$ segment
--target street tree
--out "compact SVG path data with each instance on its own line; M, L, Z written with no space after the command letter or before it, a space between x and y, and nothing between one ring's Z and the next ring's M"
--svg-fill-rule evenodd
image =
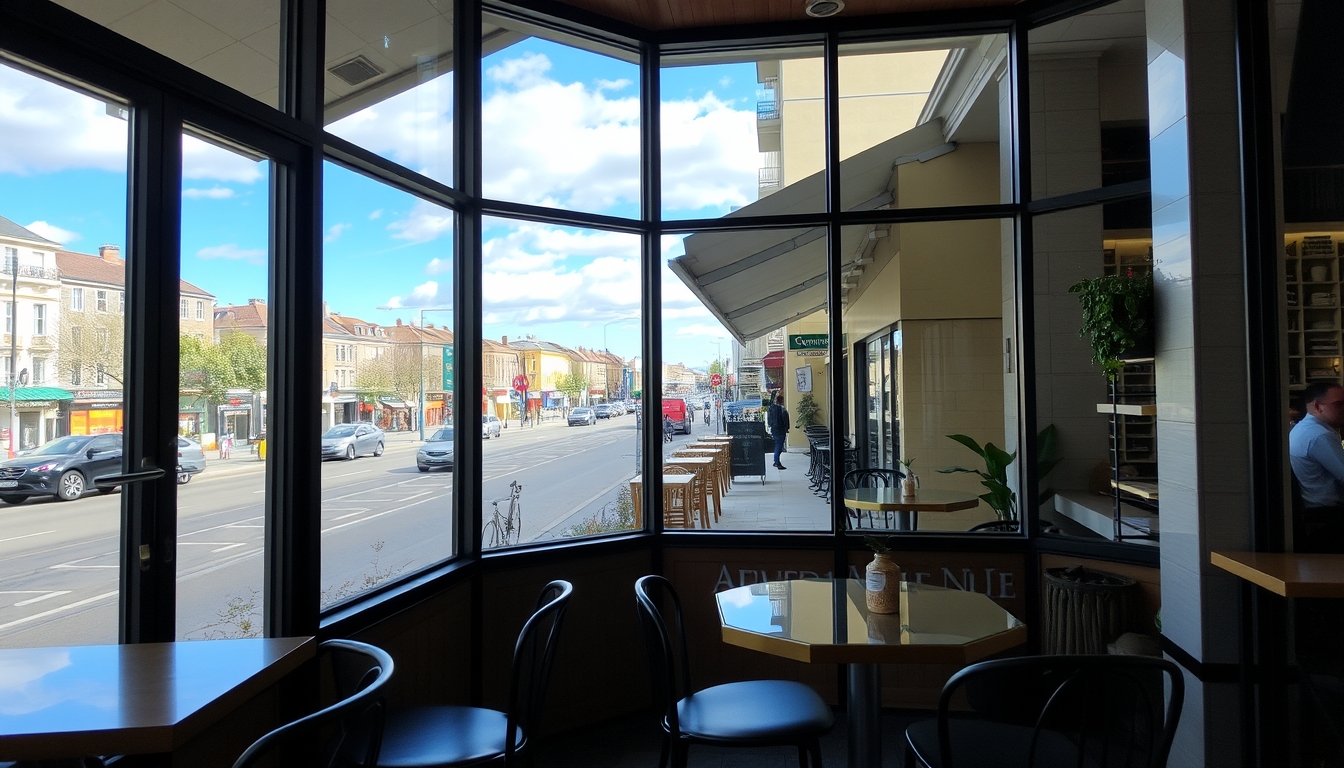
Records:
M243 389L256 393L266 389L266 348L252 336L239 331L227 331L222 333L218 342L189 335L180 336L180 357L181 387L184 392L196 392L212 403L224 402L230 389Z
M552 374L552 388L561 392L567 396L571 404L577 404L579 395L587 391L590 385L590 381L581 371L573 370L563 374Z
M79 386L102 386L110 384L121 388L124 380L124 319L122 315L110 312L72 313L68 315L69 320L60 324L59 337L59 349L56 366L60 380Z
M431 368L420 356L419 344L397 343L389 346L376 358L362 362L356 372L355 387L361 393L374 396L392 396L405 402L417 402L420 397L422 380L425 370L438 371L437 362Z

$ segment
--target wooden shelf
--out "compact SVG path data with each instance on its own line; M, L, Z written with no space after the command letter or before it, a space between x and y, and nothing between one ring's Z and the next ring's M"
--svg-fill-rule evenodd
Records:
M1147 500L1157 500L1159 495L1158 490L1158 484L1154 482L1133 481L1121 480L1118 484L1113 478L1110 485L1114 488L1118 488L1122 491Z
M1107 414L1118 413L1119 415L1134 416L1157 416L1157 406L1150 404L1146 405L1126 404L1113 405L1108 403L1097 404L1096 409L1098 413Z

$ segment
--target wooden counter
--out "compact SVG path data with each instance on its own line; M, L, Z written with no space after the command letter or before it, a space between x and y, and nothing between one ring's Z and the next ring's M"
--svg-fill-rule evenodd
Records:
M1344 555L1328 554L1265 553L1247 552L1215 552L1210 553L1210 564L1281 596L1293 598L1344 598Z

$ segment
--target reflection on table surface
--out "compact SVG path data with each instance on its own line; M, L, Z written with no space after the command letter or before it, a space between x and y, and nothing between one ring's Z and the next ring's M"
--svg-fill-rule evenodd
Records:
M982 594L907 582L901 584L900 613L887 615L871 613L867 610L864 582L847 578L839 589L832 579L807 579L763 583L736 588L717 594L723 627L767 636L794 643L817 646L893 645L902 646L965 644L1024 627L1016 618ZM844 622L836 622L837 611L843 611Z

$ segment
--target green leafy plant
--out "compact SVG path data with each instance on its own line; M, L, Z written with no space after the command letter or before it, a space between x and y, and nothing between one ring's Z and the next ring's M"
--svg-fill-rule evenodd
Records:
M958 467L936 470L941 473L964 473L975 474L981 477L981 484L988 492L978 497L993 509L1000 520L1017 521L1016 495L1009 486L1007 480L1007 469L1016 458L1016 453L1007 453L990 443L981 446L972 438L960 434L947 436L970 449L983 459L987 468L981 470ZM1040 483L1060 461L1058 446L1058 431L1052 423L1037 434L1037 478ZM1055 494L1054 489L1042 489L1038 497L1038 506L1046 502Z
M864 535L863 540L864 544L877 554L887 553L892 551L892 537L888 536Z
M1107 378L1113 380L1123 366L1121 358L1135 349L1151 345L1153 340L1153 286L1151 276L1130 274L1084 279L1069 288L1069 293L1078 293L1084 321L1079 335L1088 338L1093 352L1092 362L1102 367Z
M633 498L629 487L626 483L621 488L614 503L604 505L596 514L562 531L559 536L565 538L588 536L606 533L634 530L634 513Z
M800 428L821 424L821 406L817 404L811 392L803 394L796 407L797 417L794 426Z
M911 458L906 460L898 460L898 463L905 468L905 473L908 477L912 470L912 466L915 459Z

